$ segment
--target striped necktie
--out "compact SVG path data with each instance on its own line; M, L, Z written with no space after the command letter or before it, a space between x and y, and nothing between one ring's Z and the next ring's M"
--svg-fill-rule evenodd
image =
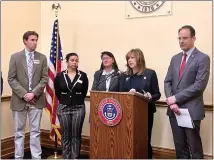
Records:
M28 65L28 72L29 84L29 88L31 91L32 87L32 77L33 63L33 53L29 53L28 56L29 54Z

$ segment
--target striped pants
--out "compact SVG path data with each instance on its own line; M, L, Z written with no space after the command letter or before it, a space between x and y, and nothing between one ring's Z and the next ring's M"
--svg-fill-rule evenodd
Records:
M66 159L74 159L78 158L80 154L81 142L81 138L82 128L85 116L85 105L75 105L71 106L59 104L58 108L57 109L57 113L61 128L62 133L62 144L63 158Z

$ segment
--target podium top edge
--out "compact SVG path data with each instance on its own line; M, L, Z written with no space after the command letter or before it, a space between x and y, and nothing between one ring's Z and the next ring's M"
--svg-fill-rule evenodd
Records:
M141 98L146 99L143 95L143 94L136 92L113 92L101 91L97 91L91 90L88 92L93 93L98 93L111 94L116 94L129 95L133 95Z

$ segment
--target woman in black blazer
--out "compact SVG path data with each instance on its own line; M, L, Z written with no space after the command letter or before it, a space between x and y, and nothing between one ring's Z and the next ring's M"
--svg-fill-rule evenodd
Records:
M103 91L115 91L115 92L119 91L119 71L117 63L114 56L111 52L105 51L101 53L101 59L102 61L101 66L99 70L95 72L94 77L93 85L92 86L92 90Z
M127 65L127 69L125 73L121 76L120 87L120 91L125 92L138 92L144 94L149 103L148 104L148 158L152 158L152 157L151 136L153 123L154 113L156 112L155 101L159 100L161 95L159 91L158 81L157 76L155 71L150 69L146 68L145 61L143 53L140 49L132 49L127 53L126 57Z
M55 89L55 93L59 101L59 105L56 112L58 116L61 128L62 134L62 143L63 159L74 159L79 157L81 144L81 138L82 128L85 116L85 105L84 100L87 94L88 88L88 81L87 74L77 69L79 60L77 53L70 53L66 55L67 69L58 74L55 79L54 84Z

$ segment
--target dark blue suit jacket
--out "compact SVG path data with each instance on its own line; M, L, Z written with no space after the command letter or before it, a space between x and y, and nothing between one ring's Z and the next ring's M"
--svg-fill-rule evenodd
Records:
M150 69L146 69L142 75L132 74L134 75L127 75L125 74L121 75L120 84L119 90L122 92L129 92L129 90L133 88L134 89L138 92L139 92L143 94L143 90L146 92L150 92L152 96L152 101L148 103L148 111L149 113L153 113L156 112L155 101L159 100L161 96L159 89L158 81L157 76L155 71Z
M1 94L2 96L3 88L3 83L2 72L1 74Z

